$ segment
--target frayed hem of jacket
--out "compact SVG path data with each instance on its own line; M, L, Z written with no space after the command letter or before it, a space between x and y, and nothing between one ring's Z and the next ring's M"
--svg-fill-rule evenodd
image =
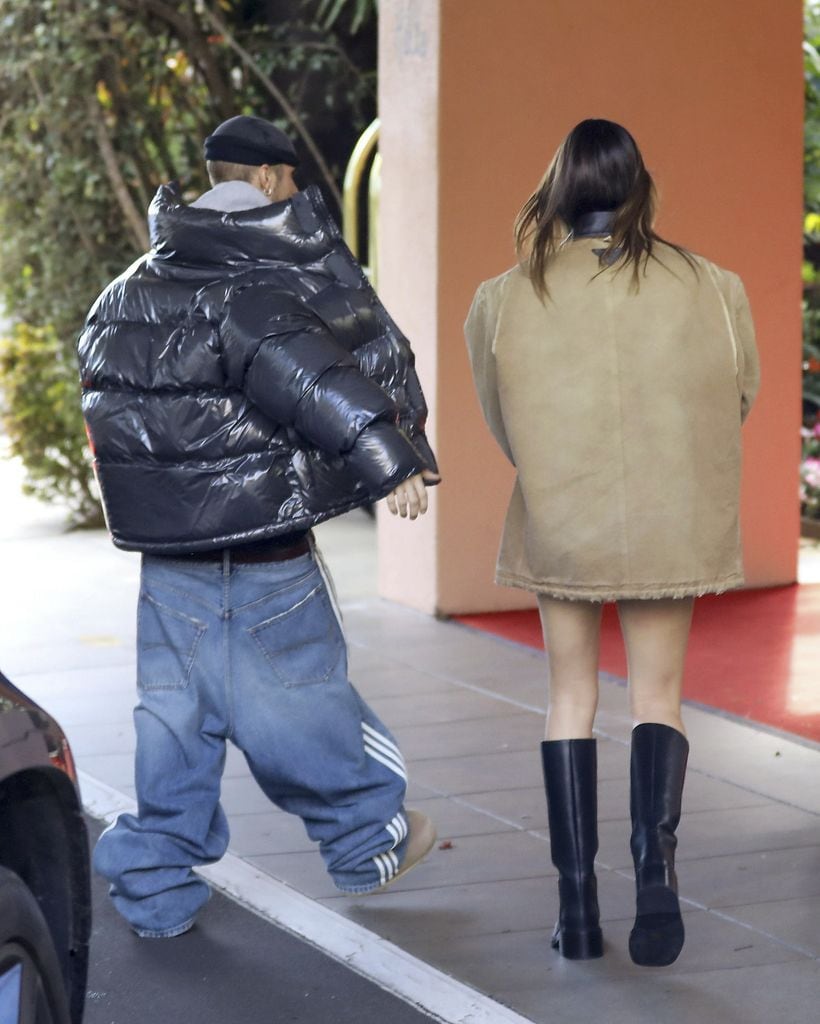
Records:
M700 597L710 594L719 594L742 587L745 581L740 573L712 581L696 581L671 584L662 583L620 587L609 584L596 586L582 585L570 585L547 580L539 581L509 573L496 571L495 582L499 585L522 589L549 597L572 601L610 602L621 600L640 600L681 599L689 597Z

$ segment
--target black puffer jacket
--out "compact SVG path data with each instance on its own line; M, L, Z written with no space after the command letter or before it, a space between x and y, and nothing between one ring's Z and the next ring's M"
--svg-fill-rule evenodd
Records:
M423 432L427 412L409 344L384 309L342 239L317 188L311 187L287 201L237 213L187 207L169 186L159 190L149 210L152 250L107 287L91 310L79 342L84 412L113 543L125 549L169 554L231 546L292 533L388 494L402 480L437 465Z

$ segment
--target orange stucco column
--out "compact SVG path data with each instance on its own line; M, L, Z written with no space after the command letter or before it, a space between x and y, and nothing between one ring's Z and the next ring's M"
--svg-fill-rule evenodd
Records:
M508 0L380 0L380 102L382 167L380 290L395 318L412 339L431 408L430 432L445 478L425 522L394 522L379 513L380 591L385 596L429 612L452 613L510 608L530 603L528 595L495 587L491 577L512 475L486 431L474 398L461 327L477 283L513 264L511 226L517 210L536 185L559 141L581 118L606 117L623 123L636 137L660 191L659 232L741 274L746 284L757 325L763 376L762 394L745 430L746 457L742 515L748 583L757 586L794 582L799 528L797 496L800 406L800 280L802 185L802 6L799 0L746 0L740 13L734 0L691 0L684 4L658 4L652 0Z

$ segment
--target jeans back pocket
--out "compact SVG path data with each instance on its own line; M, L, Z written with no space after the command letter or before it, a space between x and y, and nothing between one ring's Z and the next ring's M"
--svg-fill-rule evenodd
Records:
M167 690L182 689L188 686L198 646L207 627L204 623L158 601L144 591L139 598L137 632L137 666L138 688L145 690Z
M248 629L249 634L259 646L278 680L286 689L326 683L338 668L344 649L337 621L325 590L324 583L320 583L288 609Z

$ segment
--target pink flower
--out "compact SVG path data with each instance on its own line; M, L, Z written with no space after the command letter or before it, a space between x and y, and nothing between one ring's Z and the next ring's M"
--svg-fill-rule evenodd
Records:
M814 489L820 489L820 458L810 457L803 461L801 469L801 475L803 483L808 487Z

